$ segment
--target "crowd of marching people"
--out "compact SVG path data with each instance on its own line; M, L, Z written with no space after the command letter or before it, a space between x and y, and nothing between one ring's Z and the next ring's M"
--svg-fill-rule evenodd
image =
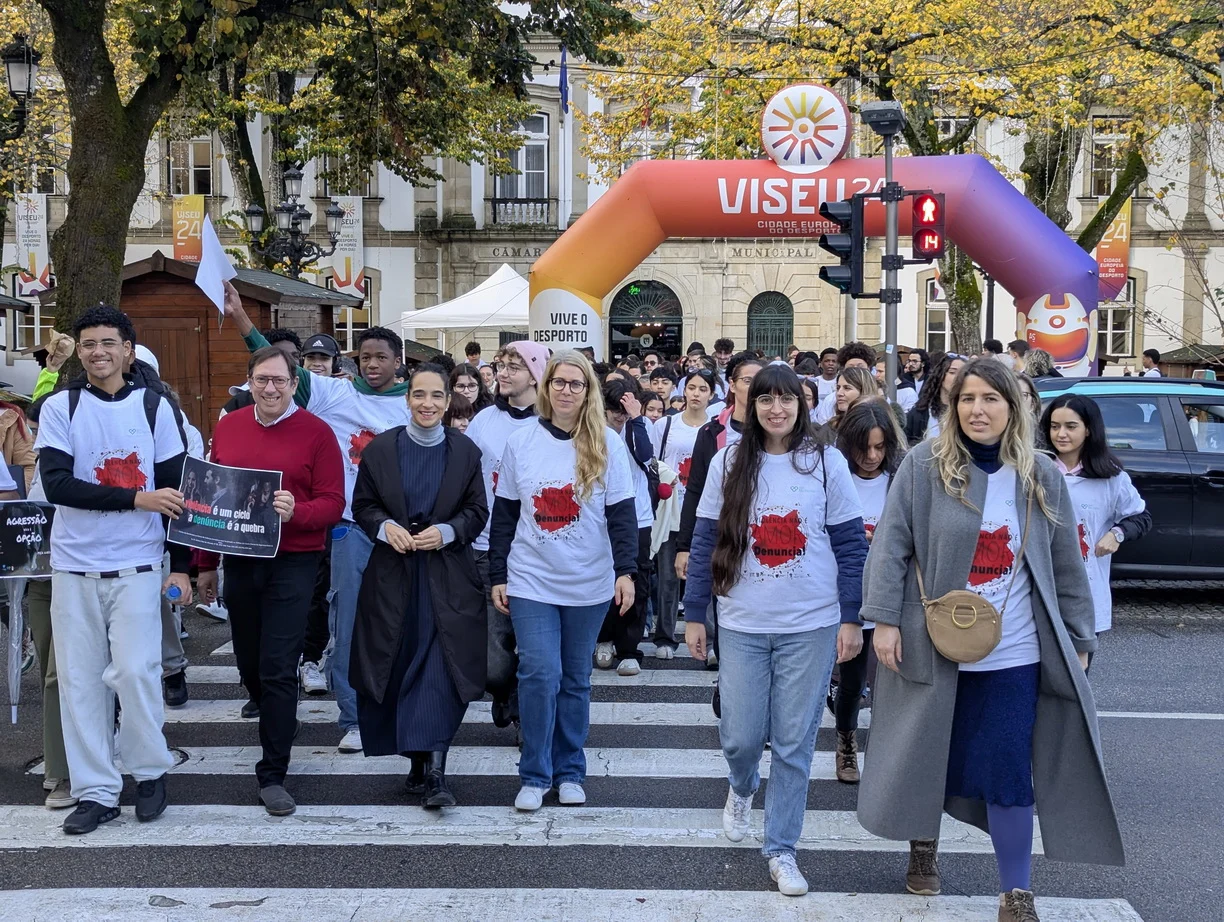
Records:
M153 821L168 805L164 709L187 703L180 611L187 605L229 623L249 719L259 723L258 800L272 816L296 810L287 787L300 694L336 694L339 752L407 758L405 791L431 810L454 805L446 757L469 703L491 695L493 719L521 749L517 811L537 811L554 789L560 805L584 804L592 667L635 677L645 654L671 660L682 642L695 660L718 673L714 706L729 777L722 832L734 843L747 836L765 748L770 751L762 850L779 891L797 897L809 888L796 863L817 732L826 706L836 724L835 777L858 787L858 819L871 834L911 843L906 885L913 894L939 894L938 838L944 812L989 833L999 865L999 920L1037 920L1030 878L1035 804L1040 799L1043 852L1052 859L1121 864L1122 847L1105 776L1088 668L1110 625L1109 559L1122 543L1142 538L1152 519L1110 446L1093 400L1068 392L1043 405L1033 379L1056 372L1041 351L989 341L979 357L909 351L891 390L882 359L865 343L778 356L694 343L682 357L646 351L611 364L523 339L503 347L487 365L474 342L461 363L403 365L402 342L393 331L373 327L360 335L354 375L331 336L256 331L228 283L224 313L251 350L248 370L205 447L122 312L102 305L84 313L72 334L84 374L57 385L65 347L53 350L31 409L30 497L55 504L50 583L32 583L29 608L43 680L47 806L74 809L63 831L81 835L120 815L118 757L137 783L136 818ZM269 506L282 523L279 549L273 558L219 557L166 542L166 526L206 484L180 482L187 454L229 466L282 472ZM860 752L859 711L870 694L870 744Z

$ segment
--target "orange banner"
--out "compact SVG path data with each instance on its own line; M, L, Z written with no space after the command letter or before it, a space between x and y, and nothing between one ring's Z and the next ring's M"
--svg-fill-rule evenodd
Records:
M1098 274L1102 288L1108 287L1119 292L1115 299L1124 300L1127 296L1132 209L1132 200L1128 198L1110 224L1095 251L1095 256L1098 266Z
M174 198L172 208L172 219L174 250L174 258L180 261L200 263L202 251L202 226L205 213L205 199L203 195L181 195Z

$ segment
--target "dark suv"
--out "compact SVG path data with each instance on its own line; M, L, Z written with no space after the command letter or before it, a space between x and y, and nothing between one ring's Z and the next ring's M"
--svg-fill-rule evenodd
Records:
M1093 398L1101 409L1110 446L1115 450L1145 501L1154 521L1151 533L1133 544L1124 543L1113 559L1112 573L1115 578L1219 579L1224 576L1224 383L1177 378L1101 377L1095 378L1047 378L1036 381L1043 403L1068 390Z

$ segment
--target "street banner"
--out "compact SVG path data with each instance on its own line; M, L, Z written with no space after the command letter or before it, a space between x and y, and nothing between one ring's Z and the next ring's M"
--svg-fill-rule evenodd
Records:
M47 195L40 193L18 193L14 196L16 259L19 268L16 290L16 297L31 297L52 287L48 245L47 222Z
M228 467L189 457L185 460L181 489L185 497L183 514L170 523L168 538L171 542L218 554L264 558L275 557L279 547L281 520L273 508L273 495L281 488L282 472Z
M1106 230L1095 252L1098 269L1098 276L1102 286L1117 290L1116 300L1125 300L1127 296L1131 231L1132 201L1129 197L1123 205Z
M174 197L172 208L172 219L174 250L174 256L176 260L196 263L200 262L202 250L202 230L205 213L205 197L201 195L179 195Z
M364 298L366 294L364 263L363 197L359 196L336 196L334 200L344 213L341 223L340 235L331 259L334 290Z
M51 578L50 556L50 536L54 512L54 505L20 500L0 501L0 579Z

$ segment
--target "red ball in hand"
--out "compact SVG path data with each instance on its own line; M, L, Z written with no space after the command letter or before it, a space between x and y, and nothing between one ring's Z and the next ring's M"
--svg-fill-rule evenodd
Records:
M670 484L660 483L658 487L658 495L660 500L665 500L670 498L673 493L673 489Z

